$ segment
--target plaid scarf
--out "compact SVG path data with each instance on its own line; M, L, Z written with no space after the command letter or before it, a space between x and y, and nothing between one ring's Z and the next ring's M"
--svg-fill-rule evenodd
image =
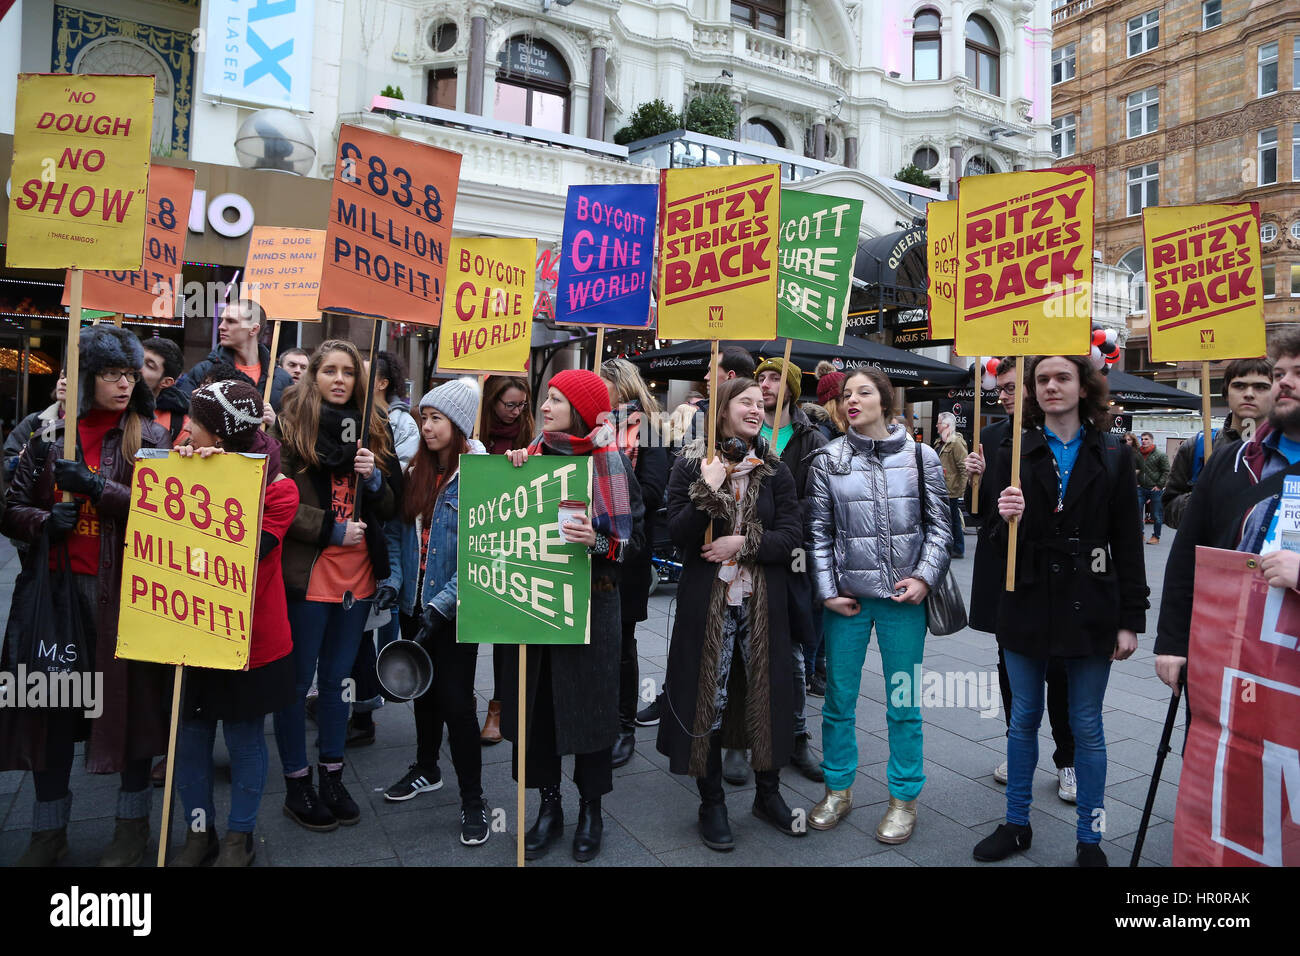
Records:
M543 447L552 453L563 455L591 455L593 460L592 504L594 530L608 540L608 546L603 556L612 561L622 562L624 548L632 533L632 523L628 482L614 429L606 422L583 438L564 432L544 432L527 448L529 456L540 453Z

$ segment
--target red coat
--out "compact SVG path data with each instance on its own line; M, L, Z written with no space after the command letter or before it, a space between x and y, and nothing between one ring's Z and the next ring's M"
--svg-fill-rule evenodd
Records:
M286 477L271 483L266 491L261 528L264 542L268 534L275 539L275 546L259 560L252 623L249 670L258 668L287 656L292 650L291 632L287 617L287 604L281 565L282 541L297 512L299 504L299 492L295 482Z

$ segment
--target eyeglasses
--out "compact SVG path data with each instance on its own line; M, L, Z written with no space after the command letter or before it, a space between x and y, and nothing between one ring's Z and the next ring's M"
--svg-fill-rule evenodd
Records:
M97 377L102 381L109 383L116 383L125 376L131 384L138 383L142 377L140 371L132 371L116 369L104 369L97 373Z
M993 390L995 394L1005 394L1009 396L1014 396L1016 389L1014 382L1008 384L999 386L995 386Z
M526 407L528 403L526 401L514 402L508 402L499 400L499 403L505 408L509 410L520 410Z

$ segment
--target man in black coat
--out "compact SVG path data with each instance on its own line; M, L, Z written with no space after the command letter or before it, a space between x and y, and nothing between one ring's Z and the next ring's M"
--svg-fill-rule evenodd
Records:
M183 370L183 356L179 347L172 341L159 337L153 337L143 342L144 362L141 370L143 380L153 393L155 401L154 420L167 430L173 444L184 427L190 404L188 395L175 386Z
M968 617L970 628L987 633L996 633L1001 596L1005 593L1005 552L990 540L1001 524L997 514L997 497L1000 490L991 479L980 484L979 507L981 518L977 539ZM1069 723L1068 681L1061 658L1052 658L1047 669L1047 709L1055 747L1053 759L1058 775L1058 797L1073 804L1077 797L1077 783L1074 770L1074 739ZM1011 430L1015 407L1014 382L1015 358L1003 358L998 367L996 377L998 399L1008 417L983 428L977 439L977 450L965 459L966 473L972 477L983 474L996 475L1001 462L1010 456L1013 438ZM1012 691L1007 673L1004 653L999 645L998 673L1005 720L1009 731L1012 706ZM1004 760L994 771L995 781L1005 784L1007 780L1007 764Z
M792 362L787 368L782 358L764 360L756 369L757 380L764 396L765 422L760 433L792 473L799 502L801 528L807 528L807 506L805 489L810 455L827 442L797 405L800 395L802 372ZM817 760L811 754L805 716L806 682L805 655L815 653L818 631L815 621L811 579L806 570L799 570L796 563L787 577L791 640L794 664L794 717L795 739L791 763L807 778L815 782L823 782L824 777ZM786 380L784 402L778 416L777 399L783 374Z
M259 337L266 315L256 303L242 300L227 306L222 313L218 329L219 346L211 351L206 359L198 363L176 383L176 387L188 398L201 383L213 364L224 360L238 369L246 380L264 394L268 374L272 376L272 385L270 407L279 412L283 390L294 383L287 371L275 364L268 348L260 344Z
M1273 362L1272 407L1267 422L1258 427L1251 441L1231 443L1222 449L1215 447L1194 488L1167 562L1155 648L1155 673L1172 688L1179 689L1181 671L1187 660L1196 570L1195 551L1197 545L1262 553L1260 568L1271 587L1297 587L1300 554L1264 543L1276 514L1285 476L1300 475L1300 330L1293 326L1274 336L1269 349Z

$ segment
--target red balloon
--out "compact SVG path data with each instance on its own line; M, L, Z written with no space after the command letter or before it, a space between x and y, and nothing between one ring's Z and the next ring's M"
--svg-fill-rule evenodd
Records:
M1092 331L1091 344L1100 347L1105 343L1106 333L1104 329L1096 329Z

